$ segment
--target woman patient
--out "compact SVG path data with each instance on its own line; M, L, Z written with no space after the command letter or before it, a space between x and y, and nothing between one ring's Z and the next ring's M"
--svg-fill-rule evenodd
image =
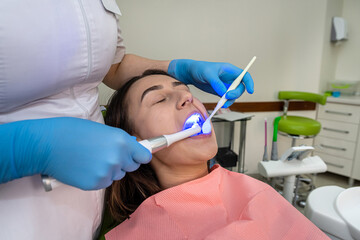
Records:
M113 183L108 190L108 202L113 219L122 223L105 235L107 240L128 239L279 239L328 239L325 235L282 197L268 185L243 174L228 171L217 165L209 169L208 160L214 157L217 151L217 146L214 129L210 135L199 135L182 140L154 154L151 162L147 165L141 165L138 170L126 174L124 178ZM140 140L181 131L187 118L194 113L198 113L206 119L207 115L205 108L201 102L193 96L187 86L171 77L164 72L156 70L148 70L141 76L133 78L114 94L109 105L106 116L106 124L121 128Z

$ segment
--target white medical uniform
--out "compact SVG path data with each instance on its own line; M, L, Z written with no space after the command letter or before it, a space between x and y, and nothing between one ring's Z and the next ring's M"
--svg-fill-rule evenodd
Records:
M119 11L114 0L0 0L0 123L5 123L22 120L66 116L88 119L99 122L103 122L98 103L98 86L113 63L121 62L125 52L117 22ZM66 185L62 185L50 192L45 192L39 175L19 179L0 185L0 239L8 240L39 239L62 239L71 240L92 239L101 221L103 206L103 191L84 191Z

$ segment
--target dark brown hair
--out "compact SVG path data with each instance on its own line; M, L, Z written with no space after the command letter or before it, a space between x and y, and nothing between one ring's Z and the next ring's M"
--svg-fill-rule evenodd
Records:
M116 221L121 222L130 216L145 199L153 195L162 190L155 173L150 164L143 164L135 171L126 173L125 177L118 181L114 181L112 185L107 189L106 198L109 209L112 216ZM128 81L119 89L113 94L109 102L106 113L105 122L108 125L122 129L131 135L134 133L134 127L128 117L129 107L126 100L128 92L132 85L139 80L147 76L154 75L164 75L171 76L162 70L150 69L152 70L147 70L140 76L134 77Z

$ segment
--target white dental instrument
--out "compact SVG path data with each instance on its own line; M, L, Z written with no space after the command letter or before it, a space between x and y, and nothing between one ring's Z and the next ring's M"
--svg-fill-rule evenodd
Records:
M164 135L157 137L145 140L140 141L139 143L143 145L146 148L152 153L154 153L160 150L169 146L173 143L189 137L198 133L201 132L201 128L198 124L194 124L191 128L172 134L168 135Z
M172 134L168 135L164 135L157 137L145 140L140 141L139 143L143 145L146 148L152 153L154 153L160 150L169 146L173 143L181 140L201 132L201 127L197 124L193 124L195 125L191 128ZM41 175L42 182L44 187L45 191L48 192L61 185L62 184L55 179L46 175Z
M193 124L195 125L191 128L172 134L168 135L164 135L157 137L145 140L140 141L139 143L143 145L146 148L152 153L154 153L160 150L169 146L173 143L181 140L201 132L201 127L197 124ZM45 191L48 192L61 185L62 184L55 179L46 175L41 175L42 182L44 187Z
M206 120L202 126L202 130L204 134L207 134L211 132L211 125L210 123L211 119L218 110L225 104L227 100L225 96L227 95L225 94L231 90L234 90L240 83L246 73L256 59L256 57L255 55L246 67L242 72L233 82L225 93L218 102L215 108L211 114Z
M162 149L167 147L176 142L200 133L202 129L201 129L200 125L204 120L200 113L194 113L185 121L184 126L184 130L173 134L165 135L149 139L143 140L138 143L142 144L146 148L152 153L154 153ZM46 192L48 192L57 187L61 185L57 180L47 175L41 175L43 185Z
M146 148L152 153L154 153L173 144L173 143L189 137L198 133L201 132L201 128L196 122L192 127L176 133L168 135L164 135L157 137L145 140L140 141L139 143L143 145ZM55 179L46 175L41 175L43 185L46 192L48 192L57 187L61 185L62 184Z

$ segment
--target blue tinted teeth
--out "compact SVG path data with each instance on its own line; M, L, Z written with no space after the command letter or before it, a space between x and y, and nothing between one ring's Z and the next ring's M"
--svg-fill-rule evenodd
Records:
M183 130L188 129L194 127L194 125L199 125L201 128L205 121L201 114L199 113L193 113L185 122L183 128ZM194 136L201 134L202 134L202 131L197 134L193 135Z

